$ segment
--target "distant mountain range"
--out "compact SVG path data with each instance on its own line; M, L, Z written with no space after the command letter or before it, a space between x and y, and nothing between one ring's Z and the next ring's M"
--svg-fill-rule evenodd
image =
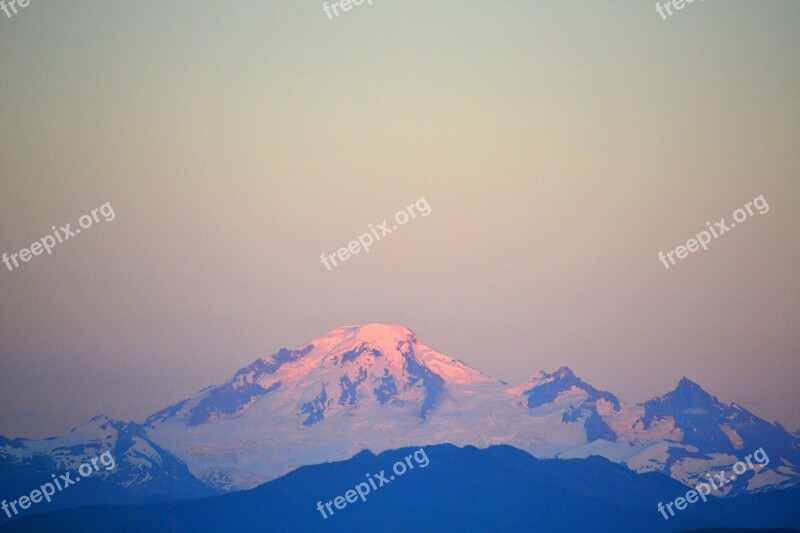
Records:
M522 451L508 446L494 446L484 449L438 445L424 448L429 461L426 467L411 470L366 495L365 500L357 499L324 518L316 503L329 502L366 479L364 474L391 473L392 465L415 452L415 447L385 452L377 456L365 451L346 461L300 468L281 478L251 490L201 499L128 506L97 506L32 516L11 523L0 531L33 533L103 531L160 533L212 531L261 532L354 531L421 532L461 531L468 532L530 531L589 532L671 532L699 528L738 527L752 533L756 527L798 527L800 523L800 488L699 502L665 521L657 509L657 503L670 501L687 491L684 485L659 473L638 474L600 457L577 460L539 460Z
M408 328L383 324L340 327L294 350L283 349L236 372L232 379L165 408L138 424L96 417L65 436L42 440L0 438L0 485L7 500L38 486L35 480L46 479L55 471L75 468L84 458L112 449L118 466L101 481L121 491L118 502L197 497L256 487L304 466L347 459L366 449L377 453L403 447L450 443L458 446L507 444L541 458L586 458L597 454L637 472L660 472L690 486L705 480L705 474L727 468L762 446L771 461L765 468L749 470L724 488L727 495L792 487L800 481L800 435L763 420L739 406L723 404L685 377L672 392L641 404L626 404L609 392L597 390L564 367L552 373L540 372L519 384L506 384L426 346ZM82 501L106 504L115 490L107 490L103 499Z
M102 468L82 483L57 494L47 505L35 505L27 512L46 512L88 503L109 504L157 501L166 499L199 497L218 493L219 491L197 480L182 461L150 440L140 425L115 421L103 416L96 416L62 437L37 440L0 438L0 498L11 501L50 481L51 474L71 471L78 478L77 469L83 463L88 463L106 450L111 451L117 466L109 471ZM4 513L0 513L0 525L8 518Z

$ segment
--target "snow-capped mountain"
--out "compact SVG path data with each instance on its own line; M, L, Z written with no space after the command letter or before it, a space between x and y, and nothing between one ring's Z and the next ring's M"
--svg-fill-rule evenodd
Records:
M150 438L182 459L199 479L221 490L249 488L275 478L303 465L345 459L366 448L376 452L408 446L445 443L482 446L509 444L540 457L582 457L601 455L639 471L660 470L687 484L703 479L706 473L726 468L762 446L772 461L766 467L746 473L725 489L727 493L796 484L800 477L800 439L736 406L726 406L686 379L673 392L640 405L623 404L612 394L590 386L565 367L551 374L540 372L520 385L510 385L483 374L422 344L408 328L383 324L341 327L295 350L284 349L237 372L230 381L204 390L149 417L144 425Z
M426 346L408 328L383 324L340 327L294 350L283 349L236 372L230 380L197 393L148 417L141 426L98 417L61 438L38 441L0 439L0 480L20 474L20 467L47 475L55 470L71 468L109 449L119 461L117 469L106 476L108 482L147 494L188 497L210 491L247 489L274 479L301 466L346 459L367 448L375 453L405 447L449 443L458 446L508 444L538 457L583 458L598 454L639 472L660 471L691 486L763 447L770 464L748 470L725 488L724 494L786 487L800 482L800 436L759 418L739 406L722 404L685 377L673 392L641 404L626 404L609 392L597 390L564 366L553 373L540 372L518 384L506 384Z
M114 464L101 466L89 478L95 487L105 486L124 489L110 492L102 490L85 492L80 504L125 502L180 497L195 497L214 494L216 491L198 481L180 460L150 440L140 425L120 422L104 416L96 416L75 428L65 436L40 440L0 438L0 484L6 497L29 491L49 480L51 474L71 472L77 477L77 470L82 463L89 463L105 452L111 452ZM54 505L47 507L51 510L66 501L62 498L53 498Z
M336 328L324 336L295 350L282 350L269 358L259 360L238 372L230 381L203 391L149 417L145 423L149 435L183 459L200 479L222 488L252 487L306 464L346 458L363 449L382 450L411 444L414 440L455 439L460 424L449 416L456 397L481 397L503 389L504 383L484 375L456 360L437 353L418 342L413 332L405 328L380 324Z
M645 436L651 428L669 425L678 436L681 448L673 447L670 451L670 456L663 468L673 477L688 484L694 484L704 481L703 475L710 470L729 469L739 459L759 448L764 448L770 458L770 466L755 476L748 471L726 487L726 493L734 493L746 490L757 490L763 487L789 486L797 483L800 470L800 439L789 433L778 423L771 424L735 404L725 404L709 394L698 385L684 377L674 391L644 403L641 407L644 412L634 425ZM649 460L660 466L659 461Z

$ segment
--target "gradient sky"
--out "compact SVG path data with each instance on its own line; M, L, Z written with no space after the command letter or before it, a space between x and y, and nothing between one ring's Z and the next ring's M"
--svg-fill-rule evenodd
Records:
M800 2L696 1L664 22L649 2L407 1L375 0L329 21L317 1L167 2L33 2L10 19L0 12L0 252L12 253L108 201L117 219L98 225L10 273L0 263L0 435L34 437L62 434L96 413L135 421L204 387L227 380L236 370L285 346L296 347L342 324L389 322L412 327L424 343L509 383L567 364L592 385L635 403L668 392L686 375L715 395L796 430L800 425L800 242ZM329 273L318 260L423 195L433 210ZM667 271L656 258L763 193L771 210L744 223Z

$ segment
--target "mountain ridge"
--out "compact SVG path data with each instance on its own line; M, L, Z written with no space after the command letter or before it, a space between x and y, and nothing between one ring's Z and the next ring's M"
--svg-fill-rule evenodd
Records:
M539 459L511 446L499 445L481 449L443 444L423 447L427 463L381 485L342 507L333 507L323 515L318 509L364 480L366 473L392 472L393 465L419 451L418 446L375 453L365 450L345 460L301 467L290 474L246 491L214 497L136 506L101 506L27 517L2 529L10 532L81 531L254 531L361 531L379 524L387 531L540 531L613 532L630 530L632 523L640 531L671 532L707 527L800 527L800 516L796 504L800 489L699 502L665 521L657 509L658 502L668 502L685 492L685 486L658 473L638 474L600 457L572 460Z
M202 390L147 417L140 427L147 439L183 462L194 477L213 490L229 491L251 488L305 465L344 459L366 448L379 452L408 445L452 443L457 446L507 444L541 457L582 458L598 454L639 472L660 471L688 485L702 480L707 471L732 466L741 456L763 446L774 462L765 472L748 473L729 488L727 494L787 487L796 484L800 478L800 436L761 419L739 406L723 404L685 376L672 391L641 404L623 403L612 393L594 388L565 366L551 373L541 371L520 384L507 384L423 344L412 330L398 325L374 324L342 326L294 349L283 348L236 371L229 380ZM0 459L20 445L19 441L0 441Z

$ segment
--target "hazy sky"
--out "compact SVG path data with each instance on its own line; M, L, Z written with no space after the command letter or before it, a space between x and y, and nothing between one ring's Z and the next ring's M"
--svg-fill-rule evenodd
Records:
M800 2L697 1L663 21L650 2L374 0L329 21L319 1L243 2L33 2L9 19L0 12L0 253L13 253L108 201L116 215L10 272L0 263L0 435L34 437L61 434L96 413L135 421L208 385L222 382L255 359L311 340L340 325L381 321L409 326L428 345L497 378L513 382L566 364L592 385L634 402L666 393L685 375L719 397L794 429L800 428L800 242ZM424 195L432 210L330 272L319 260ZM667 271L657 257L762 194L770 206Z

